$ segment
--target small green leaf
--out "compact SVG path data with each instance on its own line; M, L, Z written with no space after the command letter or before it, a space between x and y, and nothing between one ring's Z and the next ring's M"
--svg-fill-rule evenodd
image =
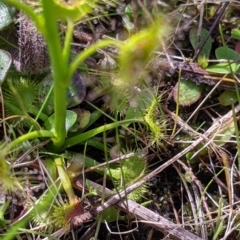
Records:
M86 95L86 87L82 77L81 76L76 70L72 77L72 79L67 91L67 102L68 100L67 106L68 108L73 107L81 103L84 99Z
M53 104L54 100L53 92L51 92L49 97L48 98L46 102L46 100L47 94L48 96L50 90L52 87L53 83L52 74L49 74L40 82L38 90L38 98L40 106L44 103L45 105L43 111L43 112L49 115L53 112L54 106Z
M230 63L227 62L223 63L219 63L215 65L208 67L206 70L211 73L226 74L233 73L231 72L235 73L239 71L239 65L236 63ZM216 49L215 54L217 59L235 60L239 61L240 59L240 54L239 54L235 51L229 48L225 47L220 47Z
M229 91L227 90L223 92L218 98L219 101L221 105L226 106L231 106L231 104L237 102L238 100L237 93L234 91Z
M216 64L207 68L206 70L210 73L224 74L228 74L232 72L235 73L239 70L239 65L235 63L230 63L232 64L226 63L219 63L217 64Z
M77 114L75 112L68 110L66 112L65 126L66 132L68 132L70 128L74 125L77 120ZM55 113L51 115L45 123L45 129L51 131L51 132L55 132Z
M225 47L220 47L216 49L215 54L217 59L221 59L234 60L240 60L240 54L239 54L235 51L232 49Z
M231 32L232 39L233 38L239 40L240 40L240 30L238 29L233 29Z
M84 83L83 79L80 74L76 71L73 75L71 81L71 82L67 90L67 108L71 108L79 104L84 100L86 93L86 87ZM39 85L38 97L40 104L43 104L47 95L53 84L52 74L48 74ZM48 114L49 116L53 111L54 107L53 102L54 102L54 98L53 93L51 93L45 105L44 109L44 113Z
M221 146L228 142L232 137L235 133L235 125L233 120L230 124L229 124L224 128L218 131L217 134L215 134L213 139L215 143L219 146Z
M1 49L0 50L0 85L2 84L4 80L11 65L12 59L11 55L8 52Z
M77 115L77 120L73 127L72 129L71 127L71 132L76 131L80 129L82 129L86 127L89 123L91 115L91 113L90 112L86 110L80 109L76 108L78 109L73 109L73 110Z
M91 114L89 111L85 110L81 110L81 112L79 118L80 118L79 121L79 128L83 129L84 128L87 126L90 120Z
M192 157L194 154L194 152L188 152L185 156L187 161L191 164L195 164L200 162L200 161L199 157L196 157L192 158Z
M189 81L184 80L180 82L180 87L179 84L176 84L173 91L173 97L175 102L182 106L189 106L196 102L201 96L202 91L203 87L202 85L197 85L196 83Z
M4 3L0 3L0 31L4 29L10 25L12 22L13 24L13 14L10 8L11 7L6 6Z
M211 51L213 39L210 36L202 49L199 54L199 60L204 59L208 59ZM191 29L189 35L190 41L194 49L196 49L198 47L197 44L197 29ZM204 40L208 33L208 31L207 30L203 28L201 32L201 36L199 42L200 45L203 40Z

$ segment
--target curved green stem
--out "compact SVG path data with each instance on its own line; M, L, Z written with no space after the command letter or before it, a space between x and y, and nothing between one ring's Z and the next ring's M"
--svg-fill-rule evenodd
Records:
M144 122L143 118L139 118L137 119L129 119L108 124L105 125L88 131L80 134L76 136L68 138L65 142L62 150L64 150L69 147L73 146L82 142L98 134L108 130L113 129L120 126L125 125L132 124L130 123L137 122L144 123Z
M120 46L121 42L119 42L116 40L102 40L90 46L78 55L73 61L70 65L70 68L68 74L69 74L68 77L71 78L71 77L80 64L86 59L90 56L97 51L97 49L113 45L114 46Z
M54 137L52 133L48 131L44 130L39 130L41 131L34 131L23 135L18 137L18 138L12 141L2 151L5 152L5 149L7 153L8 151L13 149L14 148L18 145L26 141L31 139L35 139L41 137L47 138L46 137L50 138Z
M72 21L68 20L67 24L67 28L66 30L64 43L62 55L63 55L63 60L67 61L64 63L67 65L68 65L68 61L70 56L71 49L72 35L73 37L74 23ZM70 81L70 78L69 79Z

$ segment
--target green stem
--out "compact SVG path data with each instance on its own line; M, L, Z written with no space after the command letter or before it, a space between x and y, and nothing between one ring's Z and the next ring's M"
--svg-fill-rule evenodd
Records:
M61 43L57 23L57 16L55 11L54 4L52 0L42 0L43 10L43 14L45 21L46 39L53 72L54 86L54 100L55 122L55 134L56 138L54 142L56 150L62 146L64 142L66 135L65 123L66 115L66 101L67 103L66 92L67 88L70 78L67 78L67 70L68 68L66 64L68 60L63 57Z
M102 40L90 46L86 49L74 59L70 66L70 68L68 74L69 74L68 77L71 77L81 63L90 56L94 53L100 48L107 47L108 45L108 47L112 45L115 46L120 46L121 42L119 42L116 40Z
M67 25L67 30L65 34L65 38L63 50L62 56L63 54L63 59L66 61L65 64L68 65L68 61L70 56L71 46L72 39L74 27L74 25L72 21L68 20ZM70 77L69 80L71 79Z
M69 179L68 175L64 169L63 164L64 166L64 159L60 157L56 158L55 157L55 162L58 172L59 177L61 181L63 188L65 191L68 197L69 203L72 204L76 203L76 199L75 196L70 179Z
M123 125L127 125L135 122L139 122L144 123L144 120L141 118L137 118L139 119L129 119L108 124L105 125L88 131L80 134L76 136L68 138L65 142L62 150L64 150L69 147L73 146L82 142L98 134L103 132Z
M40 137L44 137L44 138L48 137L49 138L53 137L53 134L50 132L45 130L41 130L39 131L34 131L23 135L18 137L18 138L10 142L8 146L7 144L6 150L5 148L2 150L0 151L6 152L4 151L8 152L14 148L18 145L26 141L31 139L35 139Z
M82 145L87 145L88 147L91 146L102 151L104 150L104 144L100 141L98 140L100 139L91 138L89 139L87 139L87 140L80 143Z

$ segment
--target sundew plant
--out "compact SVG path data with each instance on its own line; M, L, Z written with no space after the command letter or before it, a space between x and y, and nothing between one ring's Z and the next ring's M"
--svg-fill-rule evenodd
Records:
M163 24L163 18L156 19L144 29L136 33L129 32L129 37L123 41L112 39L99 39L71 58L71 44L73 40L74 24L83 19L96 8L102 6L100 1L68 1L50 0L34 1L2 0L2 2L24 13L34 24L44 39L46 44L50 65L50 69L53 81L53 85L50 90L53 94L53 113L47 114L43 112L43 105L38 108L30 106L24 109L25 115L18 108L14 107L10 100L11 96L7 95L5 108L10 110L17 116L21 116L26 123L19 131L3 120L4 124L13 131L11 136L6 137L1 145L0 156L0 171L2 184L7 189L21 188L17 178L12 178L12 168L11 164L15 164L19 153L28 151L28 143L31 143L29 148L48 140L46 147L49 156L46 161L46 167L48 171L57 172L53 182L48 182L49 186L43 197L40 197L34 207L29 207L27 214L14 224L11 229L12 235L8 235L3 239L11 239L19 227L23 227L29 217L35 214L35 223L41 222L36 216L36 212L41 213L40 218L44 219L48 202L52 203L55 196L64 190L67 196L68 206L63 201L64 211L56 207L49 219L49 224L53 222L56 228L63 227L66 231L70 229L69 218L81 213L73 211L79 202L72 189L71 182L65 168L65 153L69 148L85 142L100 133L105 133L109 130L116 129L123 127L127 128L130 124L137 123L144 125L151 133L153 143L161 141L164 136L164 125L157 123L156 117L153 113L160 107L157 98L154 93L143 95L144 100L140 101L139 99L134 102L140 105L130 106L126 112L131 114L119 119L115 116L111 118L111 122L95 128L86 127L81 130L70 134L71 129L77 121L77 113L67 109L67 91L73 77L79 66L83 64L85 60L99 50L108 47L116 48L118 52L117 60L118 68L116 75L118 84L113 84L111 91L115 94L110 105L113 110L118 111L118 101L123 97L120 93L131 92L131 89L137 88L147 74L145 67L151 59L154 50L158 49L168 31L167 26ZM99 118L104 112L97 109L91 114L88 126ZM24 91L30 88L37 92L38 85L34 81L31 85L27 79L25 88L21 87L24 96ZM19 94L23 106L28 106L26 102L30 98L24 98ZM14 77L8 87L14 89ZM62 34L63 29L59 27L60 21L64 28L64 38ZM137 110L137 114L132 114L130 108ZM8 74L5 81L9 81L10 77ZM62 219L56 222L55 218ZM133 99L125 99L129 102ZM15 89L19 88L16 83ZM34 106L34 95L32 101ZM58 176L58 181L54 182ZM103 152L105 148L101 147Z
M162 20L158 20L147 29L140 32L134 35L124 42L113 40L101 40L93 44L79 54L69 64L69 59L71 50L72 34L74 26L74 22L82 18L92 10L93 6L97 4L97 1L77 1L70 5L61 3L60 1L41 1L41 13L36 13L32 7L21 1L14 1L10 0L5 2L14 6L27 14L36 25L40 33L44 36L49 54L54 84L53 86L54 100L54 120L52 128L47 130L43 129L26 134L15 140L10 142L3 152L7 152L15 147L22 142L39 137L52 139L54 152L58 152L63 150L64 145L66 145L66 128L65 124L66 118L66 103L67 101L65 92L70 83L71 78L81 63L98 49L107 46L114 46L119 48L120 53L119 63L121 67L120 76L120 84L116 87L120 90L128 88L137 84L139 77L139 73L144 72L139 70L143 68L151 57L152 52L163 38L167 31L167 29L160 25ZM59 18L67 24L65 38L63 44L59 33L58 22ZM97 134L97 132L90 132L88 136L85 132L82 138L76 139L75 145L80 142L93 135ZM128 120L125 122L114 123L117 125L127 124L134 120ZM113 125L105 126L105 131L114 127ZM151 38L150 42L147 41Z

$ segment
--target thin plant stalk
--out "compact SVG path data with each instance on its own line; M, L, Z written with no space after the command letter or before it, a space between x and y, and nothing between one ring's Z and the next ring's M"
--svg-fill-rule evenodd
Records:
M61 42L58 30L57 20L57 16L55 10L53 1L46 0L42 0L43 15L45 22L45 38L47 43L50 60L53 73L54 89L54 101L55 123L55 140L53 139L56 148L60 147L63 145L66 134L65 124L66 114L66 106L67 98L66 93L69 80L67 78L67 62L62 53L62 49ZM67 54L64 55L67 57Z
M63 158L59 157L57 158L55 158L55 162L61 182L66 193L68 197L69 203L71 204L75 204L76 202L76 200L74 192L72 188L71 182L68 175L64 169L63 165L64 165L63 161L64 162Z
M129 119L108 124L104 125L94 129L88 131L67 139L66 140L63 146L63 149L61 150L64 150L69 147L73 146L82 142L98 134L108 130L113 129L120 126L131 124L135 122L145 123L144 122L143 118L138 119Z
M18 146L20 144L26 141L33 139L45 137L43 138L52 138L53 136L54 135L50 132L46 130L40 130L38 131L34 131L23 135L10 142L9 145L8 145L3 149L1 151L6 153Z

